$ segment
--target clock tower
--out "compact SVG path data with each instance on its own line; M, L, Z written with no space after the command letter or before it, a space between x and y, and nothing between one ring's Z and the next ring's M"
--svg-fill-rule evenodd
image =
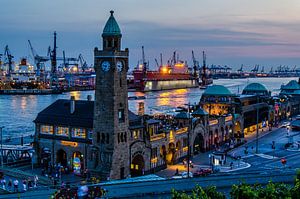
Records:
M94 65L96 73L96 86L95 93L94 116L94 120L93 129L94 127L93 139L92 160L89 165L91 172L104 178L117 179L121 179L126 177L130 174L129 161L129 147L128 142L129 134L128 125L129 127L128 114L128 95L127 82L128 60L129 52L127 48L125 50L121 50L121 39L122 35L118 24L113 16L114 12L110 10L110 16L105 26L102 34L103 46L103 50L94 49Z

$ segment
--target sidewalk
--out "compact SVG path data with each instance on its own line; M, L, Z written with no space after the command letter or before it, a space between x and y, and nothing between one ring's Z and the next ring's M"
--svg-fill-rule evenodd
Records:
M215 170L219 172L232 172L248 168L251 166L249 163L244 162L241 160L235 159L228 156L227 157L225 165L219 166L215 166ZM212 166L210 165L209 154L213 153L211 151L197 155L192 158L191 158L193 166L194 167L190 167L190 172L194 173L200 169L212 169ZM179 173L186 172L187 172L187 167L185 164L184 166L182 162L174 165L168 165L167 169L162 170L156 173L159 176L166 178L170 178L175 175L177 168Z

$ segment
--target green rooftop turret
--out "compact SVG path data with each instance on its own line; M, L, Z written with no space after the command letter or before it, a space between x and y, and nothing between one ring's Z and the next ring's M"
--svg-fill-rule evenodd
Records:
M109 36L122 36L121 31L118 24L113 15L114 11L110 11L110 15L111 14L108 20L105 25L105 26L103 30L102 37Z

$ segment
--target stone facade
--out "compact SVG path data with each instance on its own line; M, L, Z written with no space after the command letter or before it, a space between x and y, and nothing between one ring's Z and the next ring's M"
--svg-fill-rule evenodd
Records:
M121 50L121 33L107 32L104 31L102 35L103 41L103 50L94 49L94 65L96 73L95 107L94 116L94 130L93 141L94 147L98 148L100 152L100 158L95 168L95 162L90 168L91 172L106 178L115 179L125 178L130 173L129 169L128 136L129 138L128 103L127 74L128 68L128 57L129 53L128 49ZM106 27L112 25L117 26L113 16L113 12L111 12L111 16L107 23Z

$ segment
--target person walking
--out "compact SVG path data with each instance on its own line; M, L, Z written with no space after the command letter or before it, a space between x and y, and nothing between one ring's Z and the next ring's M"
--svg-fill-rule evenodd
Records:
M19 181L16 179L13 181L14 188L14 192L18 192Z
M9 191L12 191L12 188L13 184L11 179L9 179L8 182L8 186L7 187Z
M27 191L27 187L26 180L23 180L23 191L26 192Z
M6 180L7 179L3 178L2 183L2 187L5 191L6 189Z
M38 181L39 179L37 175L35 175L34 178L34 188L36 188L38 184Z

